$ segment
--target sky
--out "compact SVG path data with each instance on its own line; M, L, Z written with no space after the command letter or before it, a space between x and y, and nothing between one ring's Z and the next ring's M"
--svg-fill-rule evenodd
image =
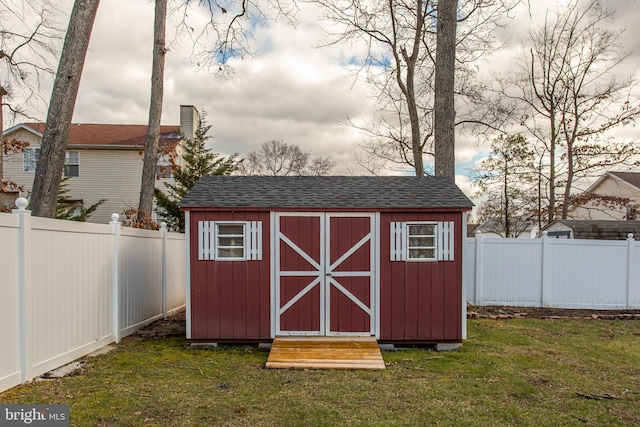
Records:
M167 38L171 43L166 59L162 125L179 124L179 108L180 104L193 105L206 113L210 125L214 152L226 155L237 152L242 156L259 148L261 143L274 139L297 145L314 155L331 157L336 163L334 174L363 174L354 161L358 143L367 137L345 123L348 119L365 121L372 116L376 108L372 95L365 85L354 77L344 60L364 48L356 45L320 46L327 35L322 31L328 24L321 21L313 5L301 4L295 27L285 20L269 21L255 29L251 43L256 55L231 60L232 72L222 76L213 69L201 68L191 56L192 46L188 40L174 40L177 15L169 16ZM154 6L152 0L102 0L97 14L73 118L74 123L146 124L148 120L152 51ZM531 25L543 20L545 7L559 3L552 0L537 0L520 5L494 34L501 48L478 64L480 72L507 69L518 50L517 43ZM640 13L640 2L633 0L606 0L608 6L619 11L616 26L628 28L625 39L633 53L627 63L628 73L640 78L640 28L637 24ZM458 185L470 196L474 193L468 180L469 169L487 155L488 149L472 135L457 135L456 156ZM65 28L72 5L72 0L61 0L59 20ZM45 121L46 107L32 110L31 115ZM44 82L43 90L48 100L52 82ZM189 19L205 19L193 12ZM627 128L626 133L631 136L636 132Z

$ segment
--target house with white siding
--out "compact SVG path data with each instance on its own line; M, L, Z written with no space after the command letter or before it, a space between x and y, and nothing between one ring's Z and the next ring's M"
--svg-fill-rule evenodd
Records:
M112 213L122 213L125 209L138 207L143 163L143 150L146 139L147 125L99 124L85 124L77 123L71 125L63 176L70 178L66 181L69 203L88 207L103 199L107 200L94 213L88 221L98 223L108 223ZM22 187L24 191L15 191L10 194L12 200L20 196L28 198L32 188L44 129L44 123L22 123L8 129L3 133L3 137L23 141L29 144L22 153L4 155L4 178L11 180ZM176 146L179 155L180 133L191 139L198 122L198 111L194 106L180 106L180 126L161 126L160 139L159 143L161 147ZM157 176L157 188L165 189L164 183L173 179L160 167ZM159 158L159 165L163 165L163 159Z
M569 207L567 218L575 220L615 220L619 221L630 220L640 220L640 172L607 172L592 184L584 193L585 203Z

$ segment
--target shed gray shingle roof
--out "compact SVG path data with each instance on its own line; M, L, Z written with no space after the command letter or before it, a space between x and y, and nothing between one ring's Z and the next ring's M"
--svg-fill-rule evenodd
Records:
M395 176L391 177L359 176L293 177L243 176L209 176L201 179L180 203L180 207L260 207L283 208L470 208L474 205L450 179L441 177L425 177Z

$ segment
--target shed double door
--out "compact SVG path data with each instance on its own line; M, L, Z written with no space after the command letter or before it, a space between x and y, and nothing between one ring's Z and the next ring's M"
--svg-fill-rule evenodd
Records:
M377 313L377 225L376 214L370 213L276 213L274 226L275 246L273 251L274 283L275 292L272 309L275 335L376 335Z

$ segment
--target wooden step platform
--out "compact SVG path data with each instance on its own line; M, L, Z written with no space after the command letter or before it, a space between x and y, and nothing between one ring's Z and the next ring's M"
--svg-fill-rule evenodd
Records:
M386 369L376 338L372 337L291 337L275 337L265 368L273 368L322 369L358 369L379 370Z

